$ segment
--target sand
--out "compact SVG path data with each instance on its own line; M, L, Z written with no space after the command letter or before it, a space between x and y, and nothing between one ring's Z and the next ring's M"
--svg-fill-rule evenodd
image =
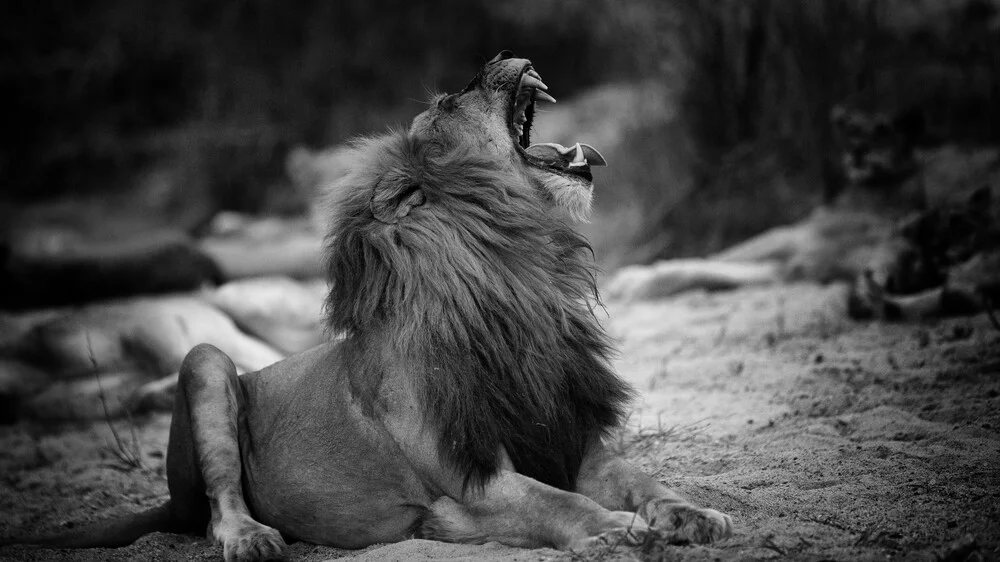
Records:
M627 429L615 442L627 457L696 502L730 513L737 524L734 538L709 546L669 546L651 543L639 548L620 547L575 554L511 548L496 544L469 546L415 540L353 552L298 543L290 547L288 559L311 561L346 558L377 562L393 560L768 560L999 560L1000 548L1000 336L982 315L921 325L854 323L844 317L844 287L802 284L713 294L695 293L668 300L629 304L609 302L603 320L621 347L617 370L641 391ZM161 503L167 496L164 466L170 416L159 414L113 424L127 444L135 437L142 468L129 467L114 455L114 439L107 422L44 426L25 422L0 428L0 536L71 528L99 519L128 515ZM0 548L0 560L220 560L221 548L200 537L156 533L126 548L67 551L11 546Z

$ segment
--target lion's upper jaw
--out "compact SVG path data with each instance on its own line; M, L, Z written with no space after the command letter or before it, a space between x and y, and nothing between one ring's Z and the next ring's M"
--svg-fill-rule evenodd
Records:
M427 137L446 146L468 146L478 141L481 147L511 160L516 169L529 175L551 204L555 215L583 222L589 215L593 189L592 166L606 166L605 158L593 147L584 143L576 143L568 147L549 142L531 143L536 103L555 103L540 75L527 59L518 59L508 52L503 52L485 65L461 93L437 97L429 109L414 119L410 134Z
M499 469L499 451L506 450L519 471L560 487L571 486L586 444L620 421L629 390L608 368L609 343L585 301L595 295L592 265L586 258L586 242L561 221L551 219L549 204L523 174L515 173L500 159L457 150L443 154L410 134L396 133L360 145L357 168L341 182L329 244L330 295L326 307L331 328L345 333L354 350L385 349L384 356L359 359L363 371L351 374L354 387L377 387L389 367L410 369L423 390L424 405L439 421L440 442L449 446L441 453L472 482L483 482ZM402 215L382 206L411 205L416 184L423 197ZM394 345L378 346L387 339Z

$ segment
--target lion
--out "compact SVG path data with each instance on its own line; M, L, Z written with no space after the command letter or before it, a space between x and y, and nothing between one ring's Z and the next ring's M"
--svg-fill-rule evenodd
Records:
M882 263L876 262L876 268L863 271L852 289L849 301L849 311L854 318L905 321L976 313L985 309L991 322L1000 331L1000 324L992 310L1000 301L1000 198L988 184L973 192L965 201L943 205L919 214L903 222L883 246ZM875 278L874 271L889 271L887 278L895 281L889 285ZM927 281L919 284L907 283L914 280Z
M326 341L320 309L325 295L325 282L301 283L288 278L270 277L233 281L222 286L190 293L117 299L69 309L51 309L14 314L0 313L0 402L4 403L6 419L30 418L38 421L111 418L151 410L172 411L178 371L186 354L199 342L210 342L231 357L241 373L259 370L293 353L300 352Z
M957 193L966 192L1000 176L1000 151L993 149L961 149L951 146L925 151L920 146L925 126L922 112L915 108L891 117L836 105L831 112L831 121L842 149L838 164L845 183L838 191L826 194L828 199L801 222L775 228L706 258L666 260L647 266L622 267L608 282L606 292L611 298L638 299L663 297L693 289L720 290L804 280L825 283L836 281L860 284L859 292L868 281L895 294L910 294L934 287L941 282L940 273L930 268L906 268L910 244L898 235L905 224L926 213L950 204Z
M604 442L609 432L621 426L632 389L610 368L611 343L595 317L596 283L588 243L562 216L584 214L592 197L591 165L604 163L593 147L529 143L535 103L552 98L531 62L506 51L489 61L461 92L438 97L404 129L358 142L351 169L333 190L327 264L331 286L326 304L329 329L343 337L241 377L227 356L208 344L195 347L183 362L170 432L167 462L170 502L141 516L47 541L62 546L122 545L156 529L205 531L223 546L226 560L262 560L280 556L288 539L353 549L415 537L465 543L496 541L512 546L570 549L653 536L665 541L705 543L732 535L730 516L694 505L612 453Z

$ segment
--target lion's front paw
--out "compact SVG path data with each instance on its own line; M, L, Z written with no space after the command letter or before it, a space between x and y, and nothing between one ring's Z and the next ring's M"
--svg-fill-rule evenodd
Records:
M668 500L661 501L653 500L646 505L646 515L650 527L670 543L694 543L703 544L725 539L731 537L733 530L732 517L712 509L699 508L689 504L678 503Z
M621 545L635 546L641 544L648 534L649 528L645 520L640 517L634 512L614 511L596 525L589 526L587 535L571 542L566 549L577 551L595 547Z
M252 562L281 559L286 545L279 532L248 517L234 518L223 520L213 527L212 535L218 543L222 543L224 550L224 557L227 562Z

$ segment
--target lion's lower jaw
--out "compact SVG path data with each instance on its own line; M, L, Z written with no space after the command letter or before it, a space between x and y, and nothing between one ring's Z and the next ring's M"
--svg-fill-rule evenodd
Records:
M557 209L565 213L571 220L579 222L588 222L591 214L593 195L593 187L557 174L541 172L535 172L536 179L542 183L546 192L550 194Z

